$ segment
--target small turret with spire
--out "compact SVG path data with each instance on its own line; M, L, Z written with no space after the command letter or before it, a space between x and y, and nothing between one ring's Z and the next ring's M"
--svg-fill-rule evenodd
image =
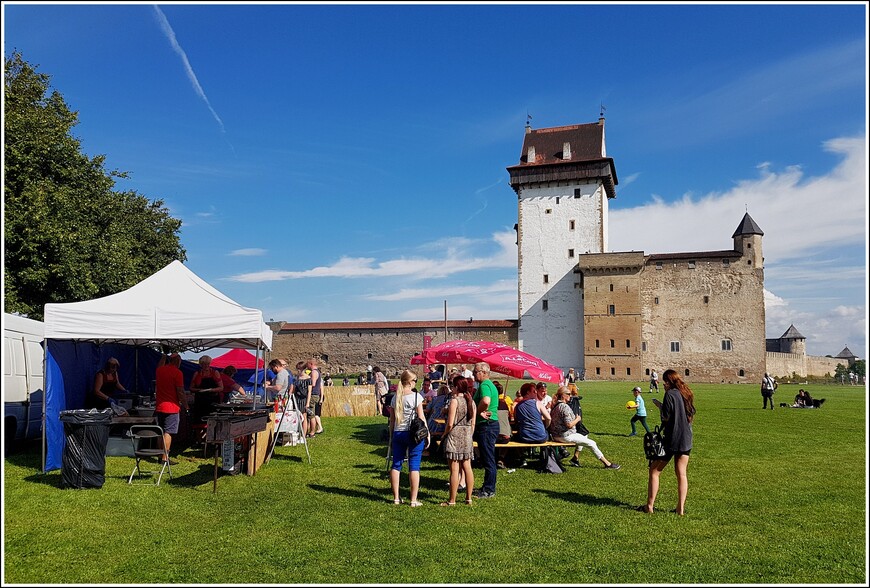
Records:
M747 259L752 266L759 269L763 269L762 238L764 234L747 211L739 225L732 236L734 240L734 249L742 254L743 257Z

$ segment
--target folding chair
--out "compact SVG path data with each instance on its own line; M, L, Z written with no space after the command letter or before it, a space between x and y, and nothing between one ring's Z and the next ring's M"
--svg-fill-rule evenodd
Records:
M163 460L156 483L150 483L150 485L159 485L164 471L168 469L170 478L172 478L171 467L167 451L163 448L163 428L157 425L134 425L129 428L136 464L128 480L128 484L132 484L134 475L151 474L158 473L158 470L141 470L141 460L154 457ZM156 446L151 446L156 441ZM142 484L146 482L136 482Z

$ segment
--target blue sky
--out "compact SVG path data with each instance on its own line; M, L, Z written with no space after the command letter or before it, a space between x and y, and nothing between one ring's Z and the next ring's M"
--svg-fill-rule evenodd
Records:
M742 5L499 4L311 5L287 4L30 4L3 2L4 56L16 50L50 80L80 118L74 132L88 155L105 154L108 168L131 173L116 185L164 202L180 220L190 269L241 304L262 309L267 319L296 322L443 319L445 299L450 319L508 319L517 317L515 225L518 205L505 168L518 163L528 115L534 128L594 122L605 105L607 151L618 172L617 198L611 201L609 250L657 253L730 249L732 233L747 210L764 232L767 337L778 337L793 323L806 338L809 354L836 355L846 344L859 357L867 357L867 9L865 3Z

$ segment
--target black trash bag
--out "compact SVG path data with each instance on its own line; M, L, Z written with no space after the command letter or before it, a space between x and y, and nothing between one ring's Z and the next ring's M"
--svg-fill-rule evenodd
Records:
M560 464L557 458L553 447L542 447L540 453L540 458L537 469L538 473L545 473L560 474L565 472L565 468Z
M105 456L113 410L81 409L60 411L60 420L64 423L65 445L62 456L61 476L63 488L101 488L105 480Z

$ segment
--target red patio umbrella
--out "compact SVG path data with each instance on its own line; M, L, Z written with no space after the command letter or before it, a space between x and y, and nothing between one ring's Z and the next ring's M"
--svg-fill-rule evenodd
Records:
M492 371L517 378L530 377L537 380L557 383L562 381L562 370L531 354L516 349L505 344L487 341L475 341L453 340L427 349L411 358L411 365L417 365L439 363L468 363L485 362L489 364Z

